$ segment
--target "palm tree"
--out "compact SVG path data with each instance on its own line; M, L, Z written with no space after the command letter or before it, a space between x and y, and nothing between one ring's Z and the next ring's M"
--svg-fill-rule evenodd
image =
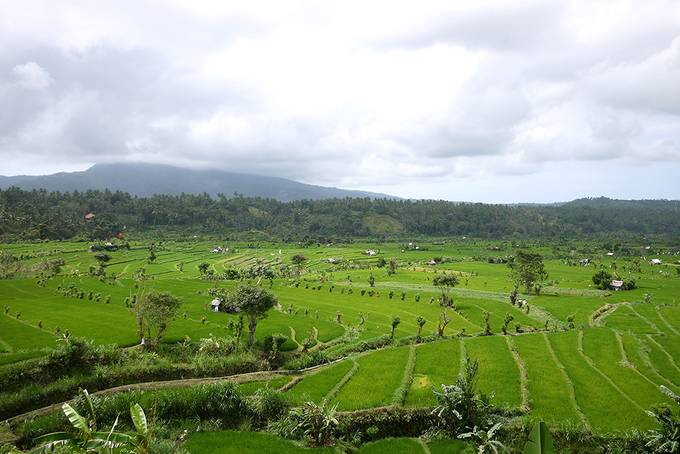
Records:
M426 319L423 317L419 315L418 317L417 315L416 321L418 326L418 330L417 337L419 340L421 337L422 329L426 322Z
M400 317L398 316L394 316L392 320L391 327L391 332L390 339L393 339L394 337L394 333L396 328L400 323Z

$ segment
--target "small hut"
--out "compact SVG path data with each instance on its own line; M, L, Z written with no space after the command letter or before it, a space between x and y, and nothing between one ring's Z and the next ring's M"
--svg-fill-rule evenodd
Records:
M610 287L612 290L619 291L624 289L624 281L622 280L612 280L610 284Z
M211 301L210 305L213 312L219 312L219 308L221 304L221 300L217 298L216 298Z

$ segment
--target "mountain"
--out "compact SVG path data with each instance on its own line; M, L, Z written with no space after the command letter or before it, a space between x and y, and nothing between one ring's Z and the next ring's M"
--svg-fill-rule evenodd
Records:
M119 163L117 164L97 164L84 171L76 172L63 172L50 175L32 176L0 176L0 190L13 186L28 190L45 188L50 191L84 191L90 189L108 189L112 191L118 190L142 197L158 194L176 195L181 193L192 194L208 193L213 196L221 193L229 197L236 193L249 197L272 198L283 202L297 200L309 199L314 200L351 197L358 198L397 198L383 194L311 185L282 178L227 172L219 170L194 170L163 165L140 163Z

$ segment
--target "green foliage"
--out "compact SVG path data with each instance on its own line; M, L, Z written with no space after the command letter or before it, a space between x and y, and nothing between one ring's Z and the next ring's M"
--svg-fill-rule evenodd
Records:
M390 339L393 339L394 337L394 332L397 327L401 322L400 317L396 316L395 315L392 319L391 326L391 330Z
M455 438L461 434L468 433L479 428L487 427L490 418L491 408L487 398L476 391L476 382L479 365L477 361L472 361L468 355L466 359L465 368L453 385L441 385L441 392L433 388L438 404L432 412L437 418L436 427Z
M616 201L605 199L584 199L557 206L516 206L428 201L352 199L309 200L284 203L269 199L238 197L228 198L212 198L207 195L160 195L149 197L133 197L127 193L104 191L67 192L25 191L14 187L0 191L0 212L10 213L0 232L0 238L37 239L112 238L125 224L129 230L148 231L164 226L180 229L193 229L212 233L256 230L297 239L313 236L374 236L374 231L366 220L374 218L377 210L400 226L399 233L405 235L455 236L468 234L473 224L477 235L487 237L510 236L516 234L527 236L584 235L614 232L680 234L680 211L678 201ZM85 221L80 214L91 209L98 213L94 221Z
M520 250L516 252L513 262L509 264L513 281L516 287L523 285L527 293L533 290L537 293L541 283L548 278L548 274L545 269L542 254Z
M248 319L248 325L249 335L248 344L251 349L255 342L255 335L258 319L266 317L268 311L276 305L278 301L275 295L262 287L245 284L241 284L232 290L223 295L224 304L222 309L228 312L236 312L245 314Z
M601 290L605 290L609 289L612 279L612 274L605 270L600 270L592 276L592 281L595 286Z
M523 453L526 454L554 454L555 452L553 447L552 436L545 422L541 421L534 425L527 442L525 445Z
M290 406L289 402L285 396L280 392L272 389L268 386L264 386L256 391L249 403L252 413L261 421L274 420L283 416L288 410Z
M441 305L445 307L453 307L453 302L450 296L450 289L456 286L459 282L458 278L452 274L439 274L434 277L432 283L436 286L440 288L441 292Z
M283 437L302 439L316 446L322 446L330 444L334 440L335 430L338 425L338 420L336 416L336 410L337 406L329 406L324 403L319 404L309 401L304 403L299 407L292 408L286 418L280 420L269 426L276 432Z
M477 454L483 454L490 453L497 454L501 452L507 452L507 449L503 443L495 438L502 426L501 422L493 425L493 426L486 430L474 427L472 431L458 435L458 438L463 439L468 439L472 440L477 448Z
M648 412L649 416L653 417L659 424L659 429L651 430L647 433L647 439L646 446L652 453L676 453L680 452L680 397L668 388L662 385L661 388L662 392L672 399L675 403L675 412L669 405L661 405Z
M158 346L170 323L174 318L178 309L182 305L182 300L169 292L157 292L153 291L144 295L138 303L134 306L133 311L136 317L138 335L143 343L149 342L151 346Z

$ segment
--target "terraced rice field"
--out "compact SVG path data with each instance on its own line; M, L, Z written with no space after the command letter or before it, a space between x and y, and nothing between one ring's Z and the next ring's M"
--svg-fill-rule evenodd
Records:
M2 248L24 256L27 267L42 260L38 252L66 260L62 272L40 287L34 278L0 279L0 366L42 354L54 345L57 329L104 344L133 345L138 343L133 317L124 300L138 290L132 276L142 266L148 277L141 287L169 291L183 298L181 312L168 331L166 342L228 335L236 316L210 312L208 291L213 285L229 288L236 282L201 280L196 264L206 261L215 273L262 264L289 266L292 255L304 254L308 259L298 279L295 271L266 283L277 296L281 305L258 324L257 339L277 332L289 337L283 349L289 352L300 350L303 340L311 336L315 350L337 351L347 342L370 340L390 334L393 317L401 319L393 335L398 346L356 354L307 374L285 393L294 401L326 401L344 411L392 405L433 407L437 402L431 389L455 382L466 354L480 362L479 387L497 406L520 410L527 420L544 420L554 425L581 425L605 432L653 427L645 410L668 399L659 391L659 384L680 392L680 286L674 256L662 256L666 265L654 267L642 261L639 272L626 272L637 277L638 289L611 293L594 289L590 278L597 269L621 268L634 259L597 255L595 266L569 266L563 259L551 258L551 248L541 248L551 281L540 295L521 295L528 300L528 309L510 305L508 296L512 287L506 265L487 263L485 256L511 254L512 248L502 242L492 250L488 243L424 244L421 250L405 250L401 244L361 244L301 247L282 244L237 244L224 254L211 254L212 243L168 243L151 265L145 261L149 250L134 244L131 250L111 252L106 273L116 279L102 282L85 271L97 262L84 243L60 243L37 245L7 245ZM447 338L409 347L418 331L417 316L427 319L421 335L433 336L443 309L437 304L442 290L432 285L433 276L446 272L458 275L460 283L450 291L456 308L445 310L450 320L445 332ZM71 285L102 297L101 302L65 296L57 290ZM394 275L376 266L378 258L397 258L398 268ZM434 256L450 258L437 266L426 265ZM481 337L488 312L491 335ZM503 319L512 316L507 335L502 335ZM376 257L362 254L368 248L379 251ZM396 391L406 385L405 397ZM369 283L369 276L376 278L374 288Z

